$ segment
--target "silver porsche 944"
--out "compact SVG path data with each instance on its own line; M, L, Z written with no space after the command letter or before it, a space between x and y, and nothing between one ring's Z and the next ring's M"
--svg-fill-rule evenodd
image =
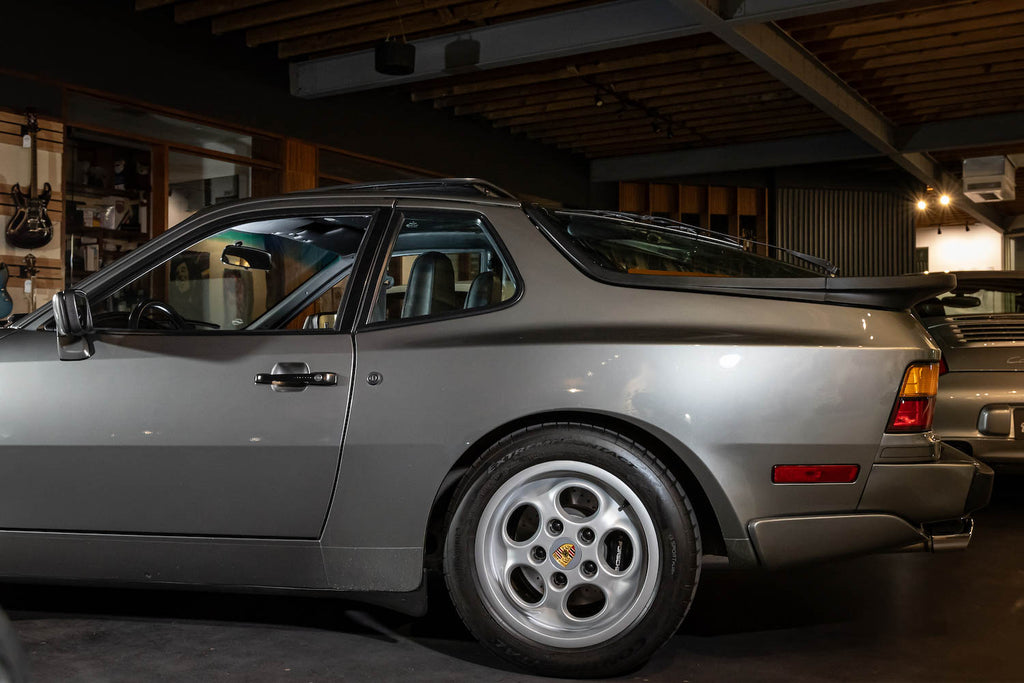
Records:
M773 259L747 251L739 240L651 217L536 207L480 180L453 180L355 186L214 206L191 217L0 332L0 383L11 388L0 425L0 577L19 580L307 591L367 599L413 613L424 612L428 572L443 572L451 599L471 632L487 647L525 670L552 675L605 676L636 669L678 628L692 600L705 554L724 555L734 564L773 567L878 551L963 549L972 535L971 512L988 502L992 470L934 438L931 425L941 353L907 309L954 286L951 275L880 278L833 278L823 262L789 253Z

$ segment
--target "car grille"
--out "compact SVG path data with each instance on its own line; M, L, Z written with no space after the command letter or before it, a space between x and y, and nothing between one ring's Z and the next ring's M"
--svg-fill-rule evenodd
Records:
M959 344L982 343L1024 343L1024 316L1014 316L996 320L992 319L971 321L959 321L952 324L949 329Z

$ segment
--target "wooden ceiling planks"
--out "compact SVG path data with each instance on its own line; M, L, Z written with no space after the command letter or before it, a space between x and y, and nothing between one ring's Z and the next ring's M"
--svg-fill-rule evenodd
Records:
M736 142L776 139L843 129L802 98L708 33L685 38L445 77L403 87L412 99L459 116L483 117L496 127L591 157L690 148ZM897 0L784 20L778 25L896 126L982 115L1024 111L1024 0ZM135 0L136 10L168 11L179 22L208 21L213 34L242 33L249 46L274 46L280 57L292 60L362 50L389 36L422 37L457 32L480 26L595 4L601 0Z
M839 11L782 22L781 26L793 37L894 123L901 124L985 114L1018 111L1024 88L1024 0L915 0L881 4L852 11Z

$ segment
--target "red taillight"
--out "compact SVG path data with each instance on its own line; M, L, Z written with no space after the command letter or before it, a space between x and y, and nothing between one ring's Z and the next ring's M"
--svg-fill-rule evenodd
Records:
M892 411L886 432L922 432L931 429L932 419L940 369L938 362L912 364L906 370L895 405Z
M926 431L931 427L934 404L934 397L899 398L888 428L890 432L915 432Z
M859 472L859 465L777 465L773 467L772 478L773 483L851 483L855 481Z

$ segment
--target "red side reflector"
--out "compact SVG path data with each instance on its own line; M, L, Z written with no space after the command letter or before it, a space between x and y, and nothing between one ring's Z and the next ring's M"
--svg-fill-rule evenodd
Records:
M899 398L887 431L894 432L917 432L926 431L931 428L934 405L934 398L930 397Z
M773 467L772 479L773 483L850 483L855 481L859 472L859 465L777 465Z

